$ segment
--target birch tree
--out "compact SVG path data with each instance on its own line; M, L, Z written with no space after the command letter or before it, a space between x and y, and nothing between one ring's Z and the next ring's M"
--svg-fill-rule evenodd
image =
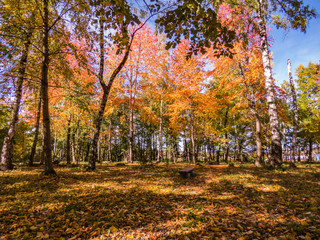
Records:
M276 102L276 97L274 89L274 80L272 76L272 64L270 54L268 35L266 28L268 24L275 24L276 28L295 29L299 29L304 32L306 31L307 22L312 18L315 17L315 9L310 9L309 5L305 6L301 0L247 0L243 1L235 0L229 0L227 1L218 1L217 4L224 2L235 8L240 12L245 12L249 15L252 15L252 22L256 22L256 26L255 28L260 37L260 46L262 54L261 60L263 65L264 72L266 93L268 106L269 121L271 136L270 135L271 147L270 158L267 165L273 168L278 167L282 162L282 157L281 136L279 126L279 120Z

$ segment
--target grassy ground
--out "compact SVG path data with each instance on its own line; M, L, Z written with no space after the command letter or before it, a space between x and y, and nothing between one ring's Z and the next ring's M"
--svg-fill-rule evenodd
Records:
M54 178L41 175L41 169L33 168L23 168L9 172L0 172L0 239L187 239L320 239L320 165L302 166L295 170L273 171L257 169L252 166L237 166L230 168L226 166L196 166L197 177L184 179L177 175L177 171L188 165L162 165L142 167L138 165L117 166L110 164L97 167L97 171L92 173L86 172L79 168L57 168L58 177Z

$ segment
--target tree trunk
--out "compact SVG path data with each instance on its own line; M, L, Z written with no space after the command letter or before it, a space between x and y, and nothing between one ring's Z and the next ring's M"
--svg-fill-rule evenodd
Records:
M256 146L257 150L256 151L256 155L255 166L258 167L263 167L264 165L264 163L262 155L262 149L261 130L261 122L258 113L256 109L255 104L253 101L249 102L249 108L253 115L255 120L256 130L255 134L256 136Z
M101 147L100 149L101 142L100 138L97 145L97 162L100 163L101 163L101 157L100 153Z
M43 147L44 157L45 168L44 173L46 175L56 175L54 168L53 170L52 155L51 137L50 122L49 106L48 91L48 81L49 59L49 28L48 24L49 20L48 0L43 0L43 30L43 40L42 38L43 48L42 74L41 85L41 89L43 105L42 104L43 110L43 131L44 143Z
M130 108L129 125L129 157L128 161L129 163L133 163L133 137L134 133L133 130L134 132L133 126L134 128L133 123L134 113L132 104L130 104Z
M290 83L291 90L292 96L292 102L294 114L293 123L293 135L292 140L291 157L290 166L292 167L296 167L295 164L295 158L296 144L298 125L298 112L297 101L297 97L294 85L293 80L291 69L291 62L289 58L288 60L288 72Z
M112 120L110 118L109 126L108 141L108 161L111 162L112 160L112 155L111 151L112 147L111 142L112 138L111 137L112 124Z
M1 154L1 168L4 170L12 170L13 168L12 157L13 141L16 131L17 124L19 119L19 114L20 106L23 90L23 83L27 64L30 45L31 43L32 32L31 30L26 34L26 39L21 57L19 62L18 77L16 83L16 88L14 101L11 114L11 121L9 127L8 132L4 139Z
M209 143L208 147L209 157L209 162L213 162L215 159L215 146L210 143Z
M60 156L58 160L54 161L57 162L59 163L63 158L64 160L65 154L65 140L63 140L62 145L60 152Z
M165 162L168 163L169 156L168 155L169 151L168 153L168 140L169 139L165 138L165 142L166 146L165 151Z
M159 127L159 136L158 141L159 141L158 145L158 149L157 162L160 162L161 161L162 153L162 124L163 118L162 120L163 110L163 101L161 98L160 107L160 117L159 122L160 120Z
M89 165L87 169L89 171L94 171L96 168L96 164L98 156L98 145L100 133L103 117L104 112L107 101L108 95L104 91L100 104L99 112L96 121L96 126L94 132L94 137L92 143L91 157L90 157L89 161Z
M229 145L230 144L226 143L226 147L224 155L224 161L228 164L229 150ZM227 137L227 133L226 136L224 137Z
M41 106L41 93L40 91L39 96L38 105L36 115L35 132L35 134L32 147L31 150L31 152L29 160L29 166L33 166L34 162L34 158L36 153L36 148L38 140L39 130L40 124Z
M225 135L226 145L224 155L224 160L228 165L228 161L229 147L229 143L227 142L228 138L228 135L226 131ZM227 109L225 114L225 118L224 127L226 129L228 122L228 117L229 109Z
M261 131L261 124L260 119L256 110L254 111L254 115L256 126L256 149L257 147L256 153L257 157L256 155L255 166L258 167L262 167L264 164L262 157L262 148Z
M187 141L186 130L184 133L184 160L187 161L188 161L188 146L186 145L188 145Z
M255 102L249 94L248 96L248 102L249 108L251 112L254 117L255 121L256 129L255 136L256 134L256 146L257 150L256 151L256 155L255 166L258 167L263 167L264 165L264 163L262 153L262 149L261 130L261 123L258 112L256 108ZM245 78L244 72L242 67L240 63L239 65L240 71L243 78ZM251 85L249 87L246 83L245 85L248 90L249 88L251 93L254 93L254 89L253 88Z
M191 111L191 117L190 115L191 119L190 127L191 129L191 135L192 151L192 163L195 164L196 164L196 160L195 147L194 130L194 114L192 109Z
M212 154L212 149L210 143L208 146L207 144L209 157L209 162L212 162L213 160L213 156L211 156L215 153Z
M77 164L76 157L76 153L75 144L76 146L75 139L75 133L73 130L72 137L71 146L72 158L72 162L73 164Z
M45 159L44 154L44 142L43 129L42 131L42 135L41 144L42 150L40 156L40 165L43 165L44 163L44 157Z
M208 145L204 144L203 147L203 159L206 164L208 157Z
M282 151L283 151L282 156L284 160L285 161L287 157L287 147L286 134L286 130L285 126L284 126L281 133L282 133L283 142L283 146Z
M312 152L313 148L312 150L313 142L311 138L309 141L308 159L307 161L310 163L312 162Z
M176 153L176 144L175 137L173 136L171 136L172 140L172 155L171 153L172 157L173 163L176 163L177 158Z
M81 156L81 150L82 144L80 147L79 131L79 127L80 121L78 115L77 117L77 125L76 130L73 137L74 137L73 143L74 143L75 160L76 164L78 165L80 160L82 159Z
M242 157L242 144L240 144L240 140L237 136L236 138L236 142L237 148L236 153L235 160L241 162L241 164L243 160ZM237 135L237 130L236 133Z
M99 42L100 50L100 64L98 76L98 79L103 90L103 96L101 100L98 115L96 119L96 125L94 131L94 137L92 143L92 147L91 156L89 160L89 164L87 170L92 171L96 170L96 165L98 154L98 144L103 116L105 109L106 104L107 102L108 94L106 90L105 91L106 85L103 78L104 74L104 62L105 64L104 53L105 49L104 48L104 23L102 19L101 18L99 22L100 24Z
M55 129L54 138L53 150L52 157L52 162L56 161L55 160L56 155L57 143L57 132Z
M66 160L67 164L71 164L71 125L70 127L71 123L71 116L69 116L67 130L67 141L66 146L67 144L66 149Z
M219 144L218 149L216 153L216 163L219 164L220 162L220 146Z
M91 147L90 143L87 143L87 149L84 149L85 153L83 162L84 161L85 162L88 160L90 152L90 147Z
M108 85L106 85L103 79L104 61L104 31L103 22L104 21L100 20L100 65L98 78L103 91L103 96L101 100L99 111L96 121L94 132L94 137L92 143L92 149L87 170L89 171L93 171L96 169L96 165L98 154L97 155L98 146L98 142L100 134L100 130L104 113L110 90L115 79L124 66L128 58L130 51L133 39L134 39L135 31L132 35L129 45L125 48L125 54L122 60L116 69L113 71L108 83Z
M258 0L259 4L258 19L260 40L261 46L262 56L262 60L264 71L266 92L267 94L268 110L270 121L271 143L271 152L269 162L270 166L274 168L280 166L282 162L282 154L281 139L280 135L278 115L277 110L272 73L271 63L268 44L266 28L265 22L264 13L266 13L266 6L263 0Z

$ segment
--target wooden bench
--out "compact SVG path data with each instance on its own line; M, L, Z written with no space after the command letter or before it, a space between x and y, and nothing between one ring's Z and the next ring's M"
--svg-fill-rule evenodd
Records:
M186 169L179 170L179 174L182 176L187 178L195 176L194 169L195 168L184 168Z

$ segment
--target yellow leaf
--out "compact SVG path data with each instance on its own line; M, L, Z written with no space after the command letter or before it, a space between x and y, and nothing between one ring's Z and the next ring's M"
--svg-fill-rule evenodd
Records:
M308 232L305 237L305 240L311 240L312 239L309 234Z
M112 232L113 233L118 231L119 230L115 227L113 226L109 228L110 232Z

